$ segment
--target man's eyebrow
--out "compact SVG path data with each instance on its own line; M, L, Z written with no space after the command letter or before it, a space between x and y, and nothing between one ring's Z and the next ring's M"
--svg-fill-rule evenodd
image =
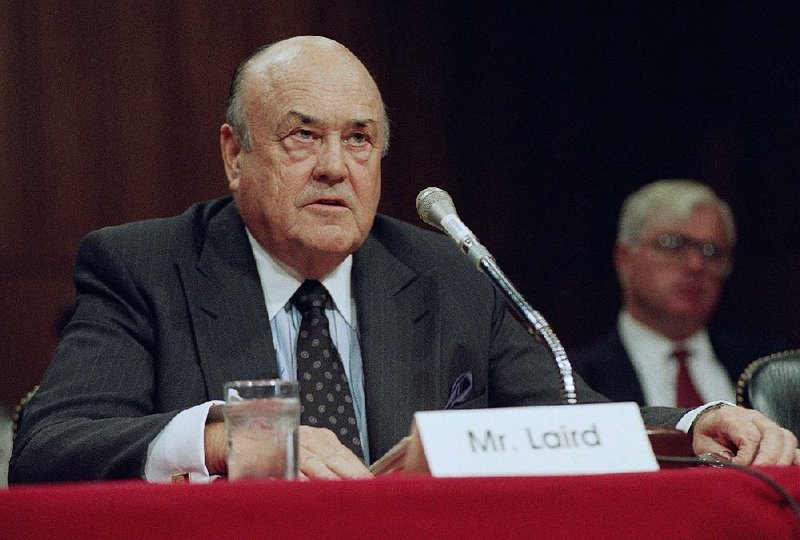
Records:
M289 110L286 115L286 119L292 119L299 122L304 125L309 125L314 126L321 125L323 122L319 118L294 110Z
M366 128L374 126L376 124L375 120L371 119L355 119L349 121L348 125L358 128Z
M291 110L286 113L285 120L291 119L300 123L303 125L314 126L320 126L325 124L320 118L295 110ZM367 118L369 119L352 119L347 122L347 126L353 128L358 128L362 129L374 127L377 121Z

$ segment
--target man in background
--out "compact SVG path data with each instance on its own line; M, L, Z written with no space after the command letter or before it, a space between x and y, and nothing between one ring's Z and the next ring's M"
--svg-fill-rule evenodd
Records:
M582 374L589 385L614 401L635 401L642 405L692 407L714 400L735 401L735 382L748 363L774 350L753 340L712 330L706 327L717 307L723 286L732 268L732 253L737 239L733 216L728 204L706 186L692 180L660 180L647 185L630 195L622 206L613 258L623 295L623 305L616 326L603 341L571 356L576 369Z

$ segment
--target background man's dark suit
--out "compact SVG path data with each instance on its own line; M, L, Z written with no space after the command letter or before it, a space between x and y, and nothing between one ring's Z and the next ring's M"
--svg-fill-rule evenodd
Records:
M148 444L179 411L222 396L222 384L229 380L277 376L277 367L262 289L241 218L230 197L194 206L181 216L106 228L86 236L76 256L77 309L38 392L29 405L12 457L10 475L12 481L134 477L142 475ZM364 245L355 253L352 277L363 359L370 452L375 460L408 432L414 411L444 408L454 381L463 373L472 373L472 388L462 407L477 407L559 403L558 375L549 355L508 314L492 286L445 237L379 215ZM673 409L645 409L646 423L675 424L684 411ZM578 380L578 395L584 402L604 399Z
M616 327L601 342L569 355L575 370L579 372L587 384L613 401L634 401L644 406L643 392L630 358L624 347ZM782 349L779 344L760 343L754 340L722 332L709 329L709 337L715 353L729 375L731 384L735 385L739 376L748 364L759 357Z

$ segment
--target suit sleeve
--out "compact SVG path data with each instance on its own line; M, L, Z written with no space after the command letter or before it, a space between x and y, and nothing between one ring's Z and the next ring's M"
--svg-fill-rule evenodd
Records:
M36 394L28 404L16 439L10 464L9 477L10 482L35 482L135 477L142 476L148 445L178 411L157 412L154 402L154 346L156 331L150 319L148 300L131 275L129 268L131 255L115 246L99 231L88 236L80 246L75 265L76 303L74 316L65 329L64 336Z

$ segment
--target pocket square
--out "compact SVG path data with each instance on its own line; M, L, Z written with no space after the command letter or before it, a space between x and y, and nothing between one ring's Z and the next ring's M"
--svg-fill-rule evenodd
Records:
M451 386L449 397L443 409L451 409L468 401L473 388L473 376L471 371L468 371L458 376Z

